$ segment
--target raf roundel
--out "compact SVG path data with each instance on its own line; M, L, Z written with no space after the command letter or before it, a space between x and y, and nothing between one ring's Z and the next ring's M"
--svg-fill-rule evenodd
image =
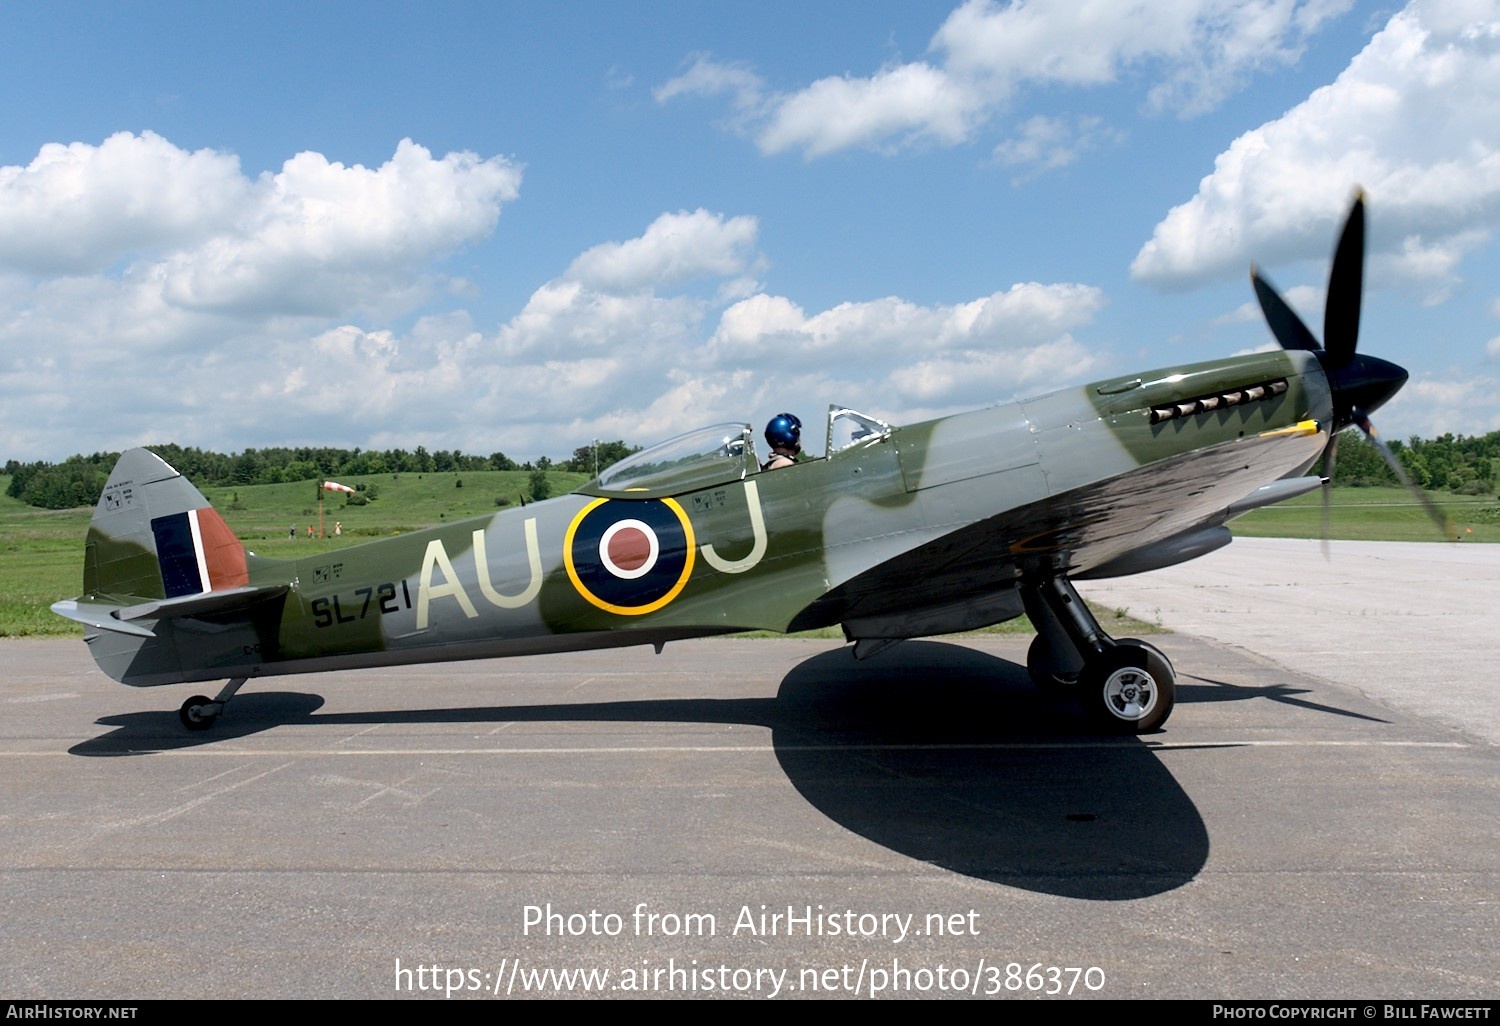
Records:
M579 594L596 607L621 615L640 615L660 609L677 597L692 573L695 549L692 528L685 512L675 500L620 500L598 499L577 513L569 527L564 542L565 565L570 579Z

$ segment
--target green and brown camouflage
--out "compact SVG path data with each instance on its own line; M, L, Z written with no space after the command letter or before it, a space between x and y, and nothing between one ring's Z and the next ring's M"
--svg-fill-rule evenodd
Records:
M901 428L862 418L866 437L781 471L759 472L748 425L716 427L665 447L677 465L653 470L655 449L645 451L568 496L294 561L271 561L245 554L246 578L231 603L205 610L168 594L151 524L190 510L217 517L199 492L148 451L126 452L112 474L89 531L83 596L63 612L93 610L89 643L108 673L127 683L146 685L355 666L535 653L610 645L657 644L683 637L756 629L783 631L835 624L881 626L880 637L940 634L981 625L960 610L979 605L1007 615L978 614L986 623L1020 614L1019 600L995 602L1035 560L1076 576L1196 526L1221 524L1223 512L1261 483L1299 472L1315 459L1327 437L1316 429L1265 439L1266 434L1327 415L1309 404L1327 387L1304 384L1292 354L1278 353L1154 372L1124 393L1108 382ZM610 574L609 560L577 552L576 528L586 514L626 528L636 543L655 535L660 582L621 588L618 602L601 595L591 575ZM1270 379L1292 385L1274 398L1152 425L1150 407ZM1191 486L1190 494L1158 488L1163 464ZM858 414L839 409L829 434ZM916 632L898 629L903 616L922 624Z
M117 681L140 686L330 670L648 644L747 630L792 631L838 624L861 657L901 639L970 630L1029 613L1042 633L1028 666L1038 680L1103 673L1106 706L1129 730L1159 727L1171 705L1171 666L1149 645L1114 643L1080 606L1069 580L1144 571L1192 558L1227 543L1232 517L1317 487L1319 478L1304 476L1337 430L1363 413L1337 395L1359 361L1361 408L1372 408L1401 386L1405 373L1381 361L1297 347L1157 370L916 424L895 427L842 406L828 411L824 457L762 472L750 426L732 422L684 435L628 457L570 495L292 561L264 559L246 551L200 493L157 456L140 448L121 455L95 511L86 546L83 595L53 608L89 626L85 638L99 666ZM195 698L209 723L223 705Z

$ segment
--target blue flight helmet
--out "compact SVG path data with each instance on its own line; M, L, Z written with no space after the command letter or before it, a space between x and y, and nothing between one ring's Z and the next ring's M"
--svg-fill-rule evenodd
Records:
M772 448L784 448L800 452L800 439L801 421L792 413L780 413L770 420L765 430L765 438Z

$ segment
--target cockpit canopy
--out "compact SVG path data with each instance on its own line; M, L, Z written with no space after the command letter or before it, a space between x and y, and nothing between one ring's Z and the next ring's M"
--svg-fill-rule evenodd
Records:
M878 443L888 438L893 430L889 424L846 407L830 406L828 413L828 427L826 443L826 454L831 457L846 449Z
M617 498L655 498L685 493L743 479L760 471L751 425L742 423L726 423L691 431L636 453L608 467L598 477L579 488L579 493ZM890 437L890 425L843 406L829 406L825 452L829 458L847 450L878 443Z
M595 479L579 489L581 493L613 497L648 498L677 494L742 479L759 468L750 424L727 423L700 429L678 436L636 453L610 466Z

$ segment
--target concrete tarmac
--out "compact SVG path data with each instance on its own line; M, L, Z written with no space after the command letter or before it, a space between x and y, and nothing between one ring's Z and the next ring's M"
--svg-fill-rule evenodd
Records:
M1385 702L1429 716L1500 745L1500 693L1490 662L1500 635L1500 545L1334 541L1326 559L1318 541L1246 538L1199 559L1147 574L1077 585L1084 596L1107 609L1126 608L1134 617L1198 637L1213 639L1312 676L1352 687Z
M1405 702L1418 683L1380 692L1277 664L1274 651L1175 633L1154 638L1178 667L1178 706L1164 731L1141 739L1092 737L1077 701L1039 695L1025 679L1026 636L907 643L858 664L836 642L707 640L647 649L259 680L246 687L211 733L185 733L175 712L190 686L134 691L105 680L78 642L0 642L0 828L0 995L10 998L741 996L1030 996L1057 989L1075 998L1334 999L1493 999L1500 995L1500 750L1463 713L1454 724ZM1281 653L1327 619L1289 603ZM1382 678L1399 683L1431 670L1390 658ZM1303 596L1317 610L1350 606L1337 594ZM1264 581L1298 568L1262 565Z

